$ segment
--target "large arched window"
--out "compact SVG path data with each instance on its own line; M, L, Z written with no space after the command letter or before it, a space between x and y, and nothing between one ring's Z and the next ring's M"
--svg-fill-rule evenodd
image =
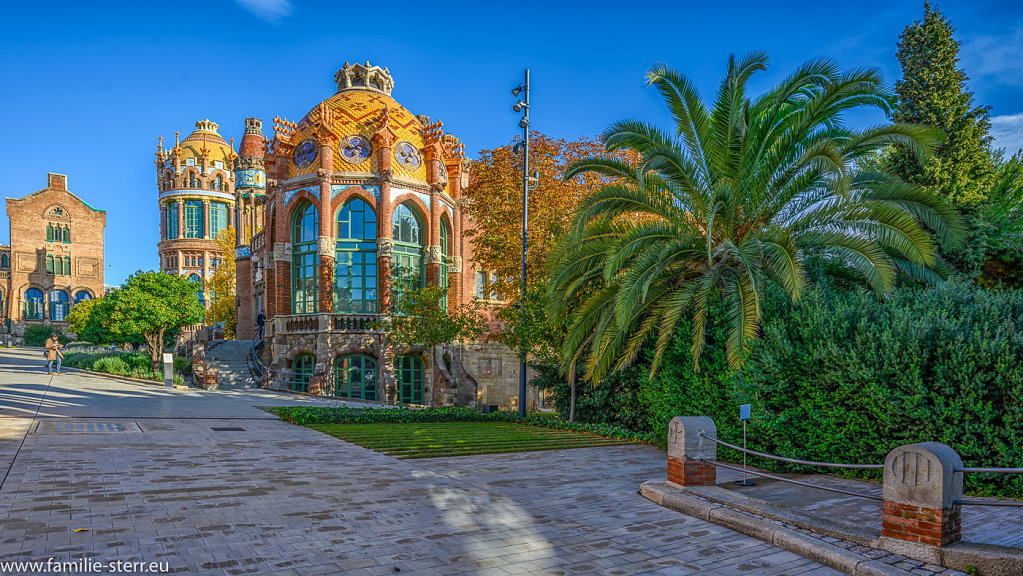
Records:
M42 291L36 288L31 288L25 291L25 300L24 304L25 308L23 313L24 319L35 320L43 320L43 295Z
M195 283L196 287L197 295L200 305L205 306L203 283L202 278L197 274L191 274L188 279L191 282Z
M392 284L392 301L397 302L401 297L400 291L403 283L417 289L422 286L423 276L423 248L424 242L421 217L415 209L407 204L401 204L394 211L392 222L393 226L392 230L393 242L392 277L397 281Z
M376 248L376 216L371 206L361 199L356 198L347 203L338 213L336 224L336 269L334 291L335 313L377 313L378 294Z
M69 298L67 292L59 290L53 290L49 293L50 313L49 319L52 321L64 321L66 315L68 310L68 302Z
M377 397L377 363L371 358L364 355L349 355L340 357L335 360L334 372L335 382L335 395L340 397L376 401Z
M301 205L295 210L292 223L292 314L311 314L317 312L316 291L318 261L317 248L318 231L317 220L317 214L314 206L307 201L303 201Z
M297 392L308 392L308 387L315 365L315 356L311 354L301 354L292 361L292 367L291 372L286 380L288 389Z
M423 404L423 367L422 362L417 356L405 355L394 359L394 371L397 382L399 403L407 404Z
M177 239L179 236L179 204L176 202L168 202L166 211L167 219L166 223L167 239Z
M195 188L197 187L197 183L196 179L195 174L194 172L190 172L189 175L189 188Z
M210 237L215 238L220 232L228 227L228 209L226 203L214 202L210 204Z
M217 175L213 183L215 185L213 186L215 190L223 190L223 179L221 175Z
M204 228L203 205L202 201L186 201L184 204L184 221L185 228L184 235L185 238L194 238L196 239L204 237Z
M88 300L92 300L92 295L88 291L84 290L78 290L74 295L73 300L73 304L77 305L79 303Z
M439 273L438 284L445 289L449 287L448 274L449 236L448 227L443 217L440 222L440 233L439 244L441 251L441 260L439 266ZM448 305L448 296L446 292L441 300L441 305L442 309L446 310Z

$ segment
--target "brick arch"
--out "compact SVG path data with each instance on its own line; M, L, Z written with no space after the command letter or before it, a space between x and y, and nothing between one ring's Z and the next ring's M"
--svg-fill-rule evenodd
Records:
M290 230L291 223L296 209L302 203L301 200L306 200L311 203L317 214L318 221L322 216L319 209L318 199L304 188L296 191L294 195L285 207L287 228ZM290 242L290 236L288 240Z
M193 188L187 185L190 181L190 175L195 173L197 181L201 184L202 182L202 174L194 167L190 166L182 170L181 174L180 189L201 189L201 185L199 188Z
M345 356L354 355L359 354L373 359L377 364L379 369L382 363L377 351L368 346L357 344L353 344L349 343L344 345L335 352L333 350L329 365L332 370L337 360Z
M366 202L372 207L379 217L380 207L375 196L360 186L353 185L343 190L332 199L331 204L332 213L335 220L338 212L345 204L354 198L359 198Z
M229 192L230 184L230 174L226 171L222 169L215 169L209 173L208 182L213 183L218 175L222 176L223 184L224 185L223 190L218 190L221 192Z
M315 352L315 350L305 346L299 346L301 347L290 348L285 357L285 361L292 362L298 357L304 355L312 355L315 359L315 364L319 364L321 360L319 356Z
M394 199L391 203L391 208L390 212L392 220L397 207L401 204L405 203L409 203L416 207L417 210L422 218L421 227L424 237L424 248L433 244L433 233L431 225L431 212L428 206L417 196L411 193L404 193ZM391 226L391 223L386 224Z

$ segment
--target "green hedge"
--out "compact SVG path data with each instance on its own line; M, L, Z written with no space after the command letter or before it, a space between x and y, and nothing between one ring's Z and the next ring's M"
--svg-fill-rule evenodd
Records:
M689 326L682 326L660 372L650 380L643 366L630 382L603 382L597 387L579 386L578 419L593 422L641 421L636 429L656 435L658 444L664 445L668 420L677 415L704 415L714 418L722 440L741 441L738 404L752 403L753 416L749 424L750 448L802 459L857 463L881 463L888 451L900 445L926 441L942 442L957 450L966 466L1023 467L1023 291L990 291L965 282L950 282L939 288L904 287L882 301L865 292L820 286L805 293L798 305L793 305L782 295L770 290L765 301L762 331L741 372L728 373L721 350L722 325L710 324L707 350L696 373L689 357ZM1023 479L1016 475L966 474L965 485L973 493L1023 496ZM567 384L554 377L555 398L560 412L567 412ZM754 458L750 463L774 470L805 471L813 470ZM610 397L624 398L614 409L586 410L594 406L606 406ZM721 458L740 457L723 450Z
M25 346L44 346L47 339L54 333L58 333L58 341L63 344L69 343L70 339L64 332L61 327L47 323L30 325L25 328L24 337Z
M64 353L63 365L99 372L161 382L163 381L163 372L151 370L151 361L148 355L143 353L115 352L89 353L79 352ZM184 381L180 374L175 373L174 378L175 385L183 385Z
M277 407L264 409L279 416L285 421L300 425L347 423L417 423L440 422L509 422L545 428L591 433L610 438L651 443L655 439L649 434L639 433L608 424L569 422L557 415L532 413L523 418L519 417L517 412L500 411L485 413L475 408L454 407L416 409L404 407L373 409L356 408L341 405L334 407Z

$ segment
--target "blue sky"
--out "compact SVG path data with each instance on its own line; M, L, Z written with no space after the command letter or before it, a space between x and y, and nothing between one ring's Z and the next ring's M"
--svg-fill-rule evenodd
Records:
M174 132L190 133L196 120L209 118L219 123L224 137L240 140L245 116L261 116L269 127L275 114L295 121L334 92L333 74L346 61L366 61L389 68L396 82L393 95L411 111L445 121L446 130L462 138L469 156L511 140L518 130L509 89L520 80L523 68L532 68L533 128L565 139L596 134L616 119L636 118L665 123L667 118L655 93L643 86L643 73L653 63L666 62L692 77L706 97L711 97L730 54L766 49L772 64L753 87L764 89L806 58L831 57L847 68L877 65L890 83L900 75L894 46L903 27L923 14L922 2L894 0L823 4L819 2L637 2L626 5L602 1L576 2L309 2L301 0L207 0L198 2L5 2L0 11L0 63L7 78L0 96L4 116L0 150L0 179L3 197L19 197L45 187L47 171L68 174L70 190L108 213L106 236L106 283L116 285L135 270L156 268L159 233L154 161L157 135L172 140ZM1023 3L977 0L937 3L956 26L962 60L978 103L991 106L997 145L1015 149L1023 145ZM883 121L879 115L863 114L849 119L858 125ZM0 243L9 240L7 217L0 219Z

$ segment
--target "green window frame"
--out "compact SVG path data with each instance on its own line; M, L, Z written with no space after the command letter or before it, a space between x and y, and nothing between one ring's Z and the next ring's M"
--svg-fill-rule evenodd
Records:
M394 359L394 370L397 383L399 404L423 404L423 363L418 357L410 355L403 355Z
M184 204L185 229L184 234L184 238L199 239L204 237L203 204L201 201L186 201Z
M313 314L317 312L317 282L318 256L317 252L318 226L316 209L309 201L303 201L295 211L292 221L292 314Z
M92 294L85 290L79 290L74 294L73 299L73 304L76 305L84 301L91 300L92 298Z
M56 289L49 292L49 304L50 312L49 317L50 321L55 321L60 322L64 321L68 310L68 294L65 290Z
M25 291L24 311L23 315L25 319L32 320L42 320L44 315L44 307L43 292L37 288L31 288Z
M392 278L402 280L412 288L421 288L423 284L423 260L424 244L422 218L415 208L403 202L395 209L392 219L393 252L392 261ZM391 289L393 302L397 303L401 296L401 282L393 282Z
M70 230L69 226L65 226L64 229L63 242L67 244L71 243L71 239Z
M292 361L292 368L286 380L287 388L292 391L299 392L308 392L309 384L315 365L315 356L312 354L301 354Z
M377 401L377 394L378 370L376 361L371 357L360 354L355 354L338 357L335 361L334 369L335 389L335 396L346 398L373 401Z
M179 223L179 203L175 201L167 203L167 221L166 225L167 235L167 239L177 239L179 235L179 231L178 227Z
M356 198L345 204L338 212L335 231L336 237L334 297L334 311L338 313L376 313L378 309L378 285L376 239L377 220L373 208L363 200Z
M439 244L441 251L441 260L439 266L439 272L438 285L446 290L442 297L440 303L442 309L447 311L448 305L448 296L446 291L449 286L448 269L449 241L449 234L448 227L443 217L440 221L439 240Z
M189 276L188 280L193 283L197 284L196 292L200 305L205 306L204 291L204 287L202 279L199 275L194 273Z
M0 268L4 269L8 269L10 266L10 260L8 254L4 253L5 254L0 255Z
M54 240L54 228L52 224L48 224L46 234L46 241L51 242L55 241Z
M46 274L54 274L54 258L52 254L47 254L46 259Z
M214 202L210 204L210 237L213 238L222 231L228 227L228 209L225 203Z

